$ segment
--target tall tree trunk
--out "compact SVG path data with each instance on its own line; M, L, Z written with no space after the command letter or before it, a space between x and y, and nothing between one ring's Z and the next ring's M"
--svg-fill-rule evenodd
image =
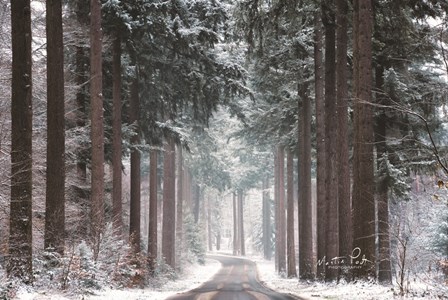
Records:
M352 245L353 241L352 236L353 231L352 224L352 212L350 192L351 185L350 184L349 147L348 138L349 134L348 121L348 106L347 61L347 55L348 33L347 35L348 22L347 18L348 12L348 5L347 0L336 0L337 18L337 62L336 66L337 80L338 127L338 145L337 150L338 172L339 223L339 256L348 257L352 254ZM342 268L341 273L345 280L350 280L350 268Z
M269 193L269 177L264 177L262 184L263 188L262 197L263 204L262 208L263 220L263 250L264 258L270 261L272 257L271 232L271 207Z
M326 262L339 256L338 205L338 193L337 160L336 152L337 144L337 117L338 107L336 101L336 80L335 41L335 29L334 0L326 0L322 2L322 18L325 30L325 127L325 138L326 166L325 189L332 192L326 192L326 255ZM330 267L325 269L325 280L330 281L337 280L339 269Z
M238 216L239 225L239 239L240 253L242 256L246 256L245 245L244 222L244 193L242 190L238 190L238 195L237 193L238 199L238 211L239 217Z
M152 149L150 152L150 180L149 203L149 209L148 248L149 268L152 274L154 274L156 266L157 258L157 238L158 210L158 199L157 195L158 185L158 175L157 168L158 164L157 160L157 150Z
M46 25L47 47L47 157L46 190L45 229L44 240L44 249L55 251L62 255L64 253L65 231L65 121L64 88L64 64L63 41L62 12L62 5L61 0L48 0L46 3Z
M212 221L212 216L211 199L209 195L207 198L207 229L208 237L207 235L208 241L208 249L209 251L213 251L213 246L212 227L211 225Z
M191 180L191 174L189 170L185 165L184 167L184 172L183 177L184 181L183 186L183 209L185 213L191 213L192 211L192 207L191 203L192 201Z
M32 57L31 41L32 37L31 24L31 9L29 0L13 0L11 4L12 54L12 86L11 109L11 189L9 243L9 259L7 267L8 275L19 278L23 282L29 283L33 281L32 262L32 136Z
M377 183L377 208L378 230L378 278L379 282L388 284L392 283L392 276L390 256L390 243L389 220L389 188L387 176L381 176ZM389 159L388 151L386 141L388 120L385 109L382 109L378 117L375 137L378 169L380 169L381 163L385 164ZM386 106L390 104L387 97L383 97L381 92L384 84L384 67L377 67L375 77L376 77L377 101L381 104Z
M136 132L131 139L132 149L131 148L130 169L130 212L129 235L131 244L136 253L140 252L141 234L140 228L141 218L141 154L138 148L140 141L140 132L139 115L140 109L138 73L136 63L136 73L131 86L130 109L130 113L129 122L135 124Z
M195 223L197 224L199 223L200 207L201 190L200 186L196 183L194 184L193 199L194 203L193 204L193 211Z
M321 19L321 15L316 12L315 17L314 40L315 82L315 99L316 121L316 183L317 187L325 187L325 121L324 98L323 62L322 61L323 57L322 53L323 47L323 37ZM326 204L325 200L326 188L317 188L316 194L317 208L317 256L318 260L317 269L317 277L323 279L325 275L325 265L321 263L325 256L326 242Z
M176 248L177 252L176 256L179 258L181 257L183 250L183 219L184 185L184 176L183 155L182 146L178 144L177 151L178 155L177 176L177 206L176 211L177 215L176 220Z
M276 148L274 151L274 245L275 243L274 252L274 257L275 271L279 273L279 258L278 244L279 234L278 236L279 228L279 221L278 223L279 215L279 207L278 203L279 199L279 165L278 152Z
M284 162L284 146L277 146L277 158L278 170L277 174L278 178L277 180L278 186L278 199L276 199L276 205L278 206L278 210L276 222L277 223L276 240L276 251L278 259L278 273L286 273L286 235L285 212L285 195Z
M298 209L299 231L299 275L301 279L314 279L314 274L313 229L313 222L311 184L311 102L308 93L308 84L302 83L299 87L299 92L302 106L299 110L301 114L300 118L299 139L299 174Z
M113 178L113 189L112 193L113 213L113 220L114 230L118 235L122 234L123 221L122 220L122 134L121 127L122 123L121 82L121 39L118 33L113 43L113 91L112 126L113 135L112 140L113 149L112 154Z
M290 149L287 153L287 278L297 277L296 264L295 241L294 236L295 232L294 227L294 168L294 161L293 157L294 155Z
M102 82L102 40L101 17L101 0L90 0L90 7L91 11L90 20L90 47L91 45L90 60L91 71L90 82L91 110L91 141L92 145L91 202L91 234L93 239L94 251L94 258L98 257L100 238L104 228L104 162L104 130L103 126L104 122L103 111Z
M239 232L238 228L239 224L238 219L238 207L236 194L234 191L232 195L233 203L233 255L238 255L240 251L239 250L239 237L238 232Z
M354 69L354 84L355 96L354 115L355 120L354 133L353 188L353 209L354 217L353 221L354 235L353 240L355 248L361 250L363 255L358 258L359 262L364 262L363 268L356 269L355 274L357 277L366 278L370 276L375 277L375 215L374 192L373 140L373 113L372 108L369 104L372 100L372 70L372 4L370 0L356 0L354 7L354 33L356 33L354 40L355 60Z
M175 219L176 215L175 194L175 145L173 140L170 136L165 143L164 152L163 199L163 212L162 235L162 255L166 263L173 268L175 268Z

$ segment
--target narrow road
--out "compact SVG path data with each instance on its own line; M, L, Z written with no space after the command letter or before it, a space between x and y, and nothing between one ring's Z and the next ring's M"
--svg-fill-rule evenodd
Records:
M209 256L209 258L217 260L222 263L222 267L214 277L197 288L185 293L170 297L166 300L293 300L298 300L292 296L278 293L264 286L258 281L257 270L255 263L247 259L239 258L228 256Z

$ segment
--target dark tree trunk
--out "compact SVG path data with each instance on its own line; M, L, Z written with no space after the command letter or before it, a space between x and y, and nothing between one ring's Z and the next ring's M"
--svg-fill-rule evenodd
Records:
M323 57L322 53L323 47L323 37L320 13L315 13L314 50L315 72L315 99L316 121L316 183L317 187L325 186L325 121L324 98L324 82L323 65L322 61ZM325 188L317 188L316 198L317 204L317 258L319 262L325 257L326 241L326 207L325 196L326 192ZM325 264L319 263L317 265L317 277L321 279L325 278Z
M338 107L336 101L336 88L335 29L334 0L326 0L322 2L322 14L325 31L325 140L326 166L325 189L330 192L326 193L326 250L325 254L327 263L330 260L339 256L338 205L338 193L337 160L336 152L337 144L337 115ZM330 281L337 280L339 271L339 268L326 268L325 273L325 280Z
M354 46L354 98L354 134L353 185L353 212L354 216L353 221L354 235L353 240L355 248L362 250L362 255L359 259L361 260L364 255L368 262L361 268L355 270L355 275L360 278L375 277L375 208L374 199L373 132L373 113L372 108L369 104L372 100L371 92L372 76L372 4L370 0L356 0L354 4Z
M140 107L137 65L136 68L136 73L131 86L130 109L130 115L129 122L135 124L136 134L131 139L131 143L133 147L131 150L130 167L130 214L129 233L131 245L136 253L140 252L141 234L140 228L141 218L141 154L138 148L140 141L140 134L139 115Z
M29 0L13 0L11 4L12 54L12 87L11 110L11 189L9 247L9 259L7 267L8 275L19 278L22 282L31 283L33 279L32 254L32 54L31 41L32 37L31 24L31 9Z
M216 237L216 250L219 251L221 250L221 233L219 229L218 230Z
M195 223L198 224L199 220L200 210L200 206L201 190L199 185L198 184L194 184L193 199L194 203L193 204L193 211Z
M238 223L239 225L238 218L238 207L236 193L234 192L232 196L233 198L233 255L237 255L241 252L239 250L239 246Z
M301 279L313 279L314 277L313 231L313 218L312 207L311 184L311 102L308 93L308 84L302 83L299 87L299 91L302 106L298 109L301 114L300 118L299 139L299 189L298 194L299 198L298 205L299 235L299 275Z
M176 246L177 254L176 256L180 258L183 250L183 206L184 198L183 200L184 190L184 175L183 158L183 154L182 147L180 144L177 148L178 155L177 176L177 200L176 204L177 206L176 211L177 215L176 220Z
M104 228L104 148L104 131L103 126L104 122L103 111L102 82L102 41L101 18L101 0L91 0L90 31L90 38L91 52L90 61L91 69L90 84L91 106L91 138L92 148L91 201L91 234L93 239L94 251L94 257L96 258L99 251L100 237Z
M264 258L271 261L272 255L272 250L271 239L272 235L271 224L271 207L269 193L269 178L265 177L262 184L263 186L262 198L263 204L262 212L263 216L263 248Z
M63 41L62 12L62 5L61 0L48 0L46 3L46 25L47 47L47 157L46 190L45 227L44 242L44 248L50 251L56 251L62 255L64 253L65 231L65 124L64 85L64 64Z
M172 138L167 138L164 155L163 196L163 212L162 235L162 255L166 263L173 268L175 268L175 224L176 220L175 185L175 145Z
M212 224L212 214L211 203L210 195L207 199L207 223L208 241L208 249L209 251L213 251L213 236L211 222Z
M286 273L286 234L285 211L285 190L284 167L284 146L277 146L277 158L278 170L277 174L278 178L277 180L278 186L278 199L276 199L276 204L278 208L277 220L276 221L277 225L276 238L276 251L278 259L278 273Z
M278 247L277 249L279 234L278 236L279 228L279 221L278 223L279 215L279 207L278 203L279 199L279 163L277 150L274 150L274 246L275 244L274 251L274 258L275 268L276 272L279 272L279 263L278 265L279 259L278 260L279 256Z
M113 179L112 201L113 205L113 223L116 234L121 235L123 226L122 215L122 138L122 134L121 127L122 123L121 82L121 38L117 35L113 43L113 95L112 128L113 134L112 141L113 149L112 153Z
M378 281L382 283L391 284L392 282L392 276L390 256L390 243L389 220L389 192L388 177L381 173L377 185L377 207L378 229ZM378 117L375 137L378 169L380 168L381 162L385 163L384 160L388 160L389 156L386 142L388 118L385 109L382 109ZM380 67L377 67L375 76L376 88L378 92L377 101L381 104L386 106L391 104L387 97L382 97L381 91L384 84L384 68Z
M297 277L296 262L295 244L294 233L295 233L294 226L294 166L294 161L293 157L294 155L291 151L287 151L287 278Z
M149 267L152 274L154 274L157 260L157 228L158 220L158 199L157 195L158 185L158 175L157 168L158 164L157 159L157 150L150 150L150 175L149 208L148 249Z
M240 253L243 257L244 256L246 255L245 248L245 244L244 223L244 193L242 190L238 190L238 195L237 193L238 199L238 212L239 216L238 218L239 224L238 228L239 238Z
M347 18L348 12L348 5L347 0L336 0L337 18L337 62L336 66L337 78L337 92L338 114L338 145L337 150L338 172L339 223L339 255L348 258L352 251L352 235L353 231L352 224L352 212L350 192L351 185L350 184L349 147L348 138L349 134L348 121L348 110L347 57L347 50L348 36L347 32L348 22ZM348 281L350 278L350 268L341 268L341 275Z

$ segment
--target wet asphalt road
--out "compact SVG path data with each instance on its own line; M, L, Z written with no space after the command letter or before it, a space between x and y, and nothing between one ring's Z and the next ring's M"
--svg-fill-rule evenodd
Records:
M257 271L255 263L246 259L228 256L209 256L209 258L219 260L223 266L214 277L197 288L185 293L170 297L166 300L288 300L299 299L288 295L278 293L263 286L258 280Z

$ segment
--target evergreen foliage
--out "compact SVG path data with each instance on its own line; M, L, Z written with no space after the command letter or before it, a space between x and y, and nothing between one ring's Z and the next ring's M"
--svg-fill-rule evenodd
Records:
M203 235L203 230L199 224L195 222L193 217L191 214L187 214L184 219L184 230L186 246L188 252L187 259L192 262L196 262L200 264L205 264L205 256L206 252L205 243L203 239L204 233Z
M103 0L101 9L105 36L103 57L104 141L106 164L111 162L112 84L112 53L109 41L117 37L122 40L123 157L129 157L131 146L143 152L161 145L164 138L170 137L186 149L185 162L201 191L221 196L224 191L258 189L262 179L272 175L274 146L281 145L296 150L298 143L299 111L301 103L300 86L312 87L313 76L313 17L320 4L315 1L221 0ZM437 213L424 211L411 191L415 173L423 176L434 175L444 184L445 174L440 175L436 153L443 160L447 153L447 140L445 118L448 93L445 71L439 69L446 64L442 46L446 48L445 23L436 29L430 20L446 22L448 3L444 0L383 0L372 2L374 6L373 68L376 73L372 83L380 83L374 92L376 99L369 104L374 111L377 124L385 121L386 131L375 145L377 153L374 183L388 184L387 196L392 199L391 226L393 248L398 253L408 246L414 251L403 262L410 258L417 262L410 268L415 271L423 265L418 263L419 251L425 247L425 255L432 250L445 265L448 257L448 225L446 204L432 204ZM91 112L89 107L88 46L89 0L65 1L64 34L67 101L65 158L67 167L67 217L66 221L68 237L64 256L37 250L33 255L35 287L49 286L83 294L108 286L116 288L155 285L162 281L178 278L176 272L161 259L157 263L152 279L148 280L145 257L130 251L130 247L108 227L99 240L95 256L91 245L84 241L88 225L84 218L88 213L89 183L76 181L75 167L78 162L87 166L87 176L92 166L91 124L87 117ZM47 137L41 133L46 115L43 83L39 78L44 69L45 55L38 48L34 53L33 99L35 123L33 127L33 216L35 241L20 244L29 250L40 248L43 210L43 183L44 148L39 141ZM0 165L2 170L10 169L10 89L5 87L10 80L11 48L0 47L0 80L5 83L0 90ZM184 218L184 232L188 251L186 261L204 263L206 250L202 225L189 214ZM0 236L7 237L8 205L11 173L0 178ZM129 103L130 85L138 71L141 106L139 124L129 122ZM0 4L0 42L10 45L9 2L3 0ZM8 278L0 267L0 298L13 298L16 282ZM262 251L262 220L258 217L250 235L255 250ZM211 231L219 232L222 221L219 209L223 203L213 202ZM398 254L392 258L398 278L406 273L406 268L400 269L400 258ZM7 243L4 238L0 246L1 265L5 268ZM131 145L131 140L141 128L144 137L139 145ZM348 67L353 67L353 49L348 49ZM84 110L75 104L75 95L84 99ZM275 234L271 220L270 245L274 245ZM33 20L33 35L43 27ZM11 220L27 222L32 218L15 218ZM350 102L350 114L354 105ZM105 211L110 212L108 202Z

